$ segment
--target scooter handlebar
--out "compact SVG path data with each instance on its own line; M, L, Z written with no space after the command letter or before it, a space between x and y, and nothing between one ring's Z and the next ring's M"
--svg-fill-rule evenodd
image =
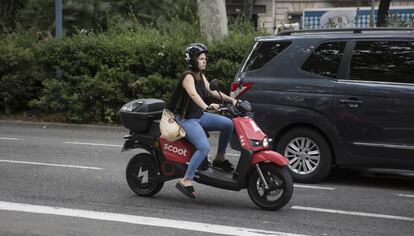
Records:
M250 112L251 108L249 103L246 101L239 101L234 105L230 103L224 104L219 104L219 108L218 111L221 112L228 112L233 116L240 116L245 115ZM215 110L209 107L206 110L208 111ZM245 111L247 112L242 112ZM247 104L247 108L246 106Z
M236 106L234 106L231 104L222 104L219 109L220 112L229 112L232 116L236 116L240 115L238 111Z
M229 111L230 108L228 107L221 107L221 109L220 107L218 111L222 112L223 111Z
M246 116L253 117L253 115L250 103L247 101L241 101L239 100L235 105L229 104L225 105L224 107L219 110L222 111L226 111L230 113L231 113L232 116Z

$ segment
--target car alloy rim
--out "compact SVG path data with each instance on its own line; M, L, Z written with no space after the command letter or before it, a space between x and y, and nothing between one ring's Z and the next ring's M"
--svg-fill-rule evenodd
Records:
M285 157L289 160L289 168L295 173L304 175L312 173L318 166L320 162L320 152L319 148L315 142L311 139L304 137L299 137L290 141L287 146L284 153Z

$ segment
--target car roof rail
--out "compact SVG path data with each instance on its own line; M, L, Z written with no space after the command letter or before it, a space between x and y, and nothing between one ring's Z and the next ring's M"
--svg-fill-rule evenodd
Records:
M338 32L339 33L347 32L356 34L357 33L361 33L369 31L405 31L414 32L414 28L397 28L381 27L377 27L375 28L337 28L319 29L299 30L286 30L278 33L277 36L285 36L294 34L311 33L334 33Z

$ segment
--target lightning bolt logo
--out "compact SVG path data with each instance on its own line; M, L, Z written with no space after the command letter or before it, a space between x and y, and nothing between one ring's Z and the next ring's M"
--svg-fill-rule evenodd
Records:
M138 176L137 176L138 178L142 177L141 184L145 184L148 183L148 170L142 171L142 165L139 170Z

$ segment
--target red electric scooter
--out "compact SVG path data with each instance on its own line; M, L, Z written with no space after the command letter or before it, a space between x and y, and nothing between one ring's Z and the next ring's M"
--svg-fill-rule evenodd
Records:
M247 188L250 197L255 204L264 210L276 210L286 205L291 198L293 191L293 182L288 169L288 161L280 154L269 149L269 140L252 118L251 107L247 101L239 102L234 106L222 106L218 111L230 113L241 148L241 154L236 169L232 172L226 172L210 165L207 159L200 167L196 173L194 180L199 183L219 188L237 191ZM132 191L141 196L151 196L159 192L163 186L163 182L183 177L194 150L194 146L185 139L181 139L174 142L169 142L160 136L159 125L159 119L165 102L155 99L139 99L128 103L121 108L120 113L121 123L130 130L130 134L124 137L125 141L122 151L134 149L142 149L146 151L131 157L126 169L126 176L127 182ZM218 91L218 80L212 80L209 89Z

